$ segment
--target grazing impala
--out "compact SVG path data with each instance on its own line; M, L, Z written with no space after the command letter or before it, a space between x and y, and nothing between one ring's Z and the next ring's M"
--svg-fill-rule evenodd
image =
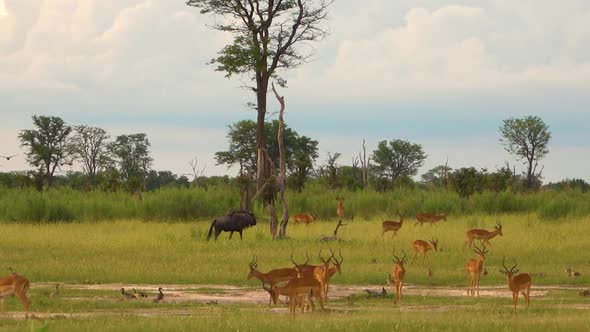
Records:
M4 298L8 296L16 295L22 303L25 310L25 318L29 319L28 318L30 309L30 302L26 295L30 288L30 284L28 280L24 277L13 272L10 276L4 278L0 278L0 312L2 312L4 308Z
M393 261L394 265L392 268L392 272L393 278L391 278L391 275L388 275L388 283L390 286L394 285L396 290L396 296L393 300L397 303L401 303L402 294L402 290L405 273L404 263L406 262L406 253L402 249L403 256L401 259L394 254L393 255Z
M466 232L467 240L464 245L471 247L473 241L477 239L481 241L485 244L491 245L488 241L498 235L503 236L501 222L497 221L494 227L494 231L489 231L482 229L472 229Z
M255 255L253 259L249 264L250 270L248 274L247 279L254 277L260 280L263 284L263 285L268 283L272 286L278 283L294 279L298 277L298 273L296 269L292 268L283 268L270 271L266 273L263 273L257 270L257 258ZM269 301L269 305L271 304L272 296Z
M475 295L475 291L477 290L477 295L479 298L479 285L480 277L483 271L485 256L488 253L484 244L481 249L476 245L474 251L477 255L477 258L469 260L466 265L466 270L468 274L468 282L467 295Z
M443 213L438 215L429 213L420 213L416 214L416 224L431 223L431 224L439 221L442 220L446 221L447 213Z
M431 241L417 240L414 241L412 246L413 250L412 265L418 253L419 252L423 254L423 263L425 259L428 260L427 256L427 252L432 249L434 251L438 251L438 239L433 238Z
M271 298L274 302L276 304L280 295L287 296L289 297L289 308L291 313L295 316L296 306L300 303L299 299L310 295L310 293L319 300L321 309L324 310L323 300L320 295L322 291L320 283L314 278L305 277L307 278L299 278L290 280L285 286L279 287L275 285L269 288L263 284L263 288L270 294ZM311 299L308 300L313 304Z
M312 214L302 213L298 213L300 214L296 214L293 216L295 224L297 224L301 222L305 223L306 225L316 220L316 216Z
M515 275L519 270L514 268L517 268L517 264L513 257L514 265L509 270L505 264L505 256L503 259L503 266L504 270L499 271L507 276L509 289L511 290L513 299L514 309L516 313L516 307L518 300L518 296L520 292L525 298L526 308L530 307L529 306L530 300L530 289L532 281L531 277L528 273L524 273Z
M336 211L339 218L339 220L342 220L344 218L345 210L343 204L343 202L344 198L340 197L338 197L336 198L337 202L337 207Z
M392 231L392 237L397 235L397 233L401 228L403 224L403 217L400 213L399 215L400 219L399 221L383 221L382 226L382 237L384 236L385 232Z

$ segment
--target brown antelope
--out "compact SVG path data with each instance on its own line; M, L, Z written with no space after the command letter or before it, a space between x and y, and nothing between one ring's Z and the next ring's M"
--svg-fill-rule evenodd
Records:
M323 295L324 300L327 304L328 300L328 293L329 283L332 277L335 273L337 273L341 274L341 265L343 261L343 257L340 250L339 251L340 262L334 255L334 252L330 249L332 256L331 254L332 264L334 264L330 267L328 269L326 277L326 285L325 292Z
M333 256L333 251L331 256L327 258L329 259L324 259L321 255L321 250L320 248L319 258L322 263L314 269L314 273L313 274L315 279L320 283L321 287L321 291L318 295L325 301L327 293L328 283L328 276L329 264Z
M300 214L296 214L293 216L295 224L297 224L301 222L305 223L307 225L312 222L316 220L316 216L312 214L302 213L298 213Z
M416 214L416 224L430 223L432 224L441 220L442 220L446 221L447 213L443 213L438 215L429 213L420 213Z
M525 299L526 308L528 309L530 301L530 289L532 281L531 277L528 273L524 273L515 275L519 270L515 269L518 265L513 257L514 264L509 270L505 264L505 256L503 259L503 266L504 270L499 271L507 276L508 286L512 293L514 308L516 313L516 307L518 300L518 296L520 292Z
M417 240L414 241L412 246L413 250L412 262L411 263L413 264L416 257L418 253L419 252L423 254L423 263L425 259L428 260L427 256L427 252L430 250L438 251L438 239L433 238L431 241Z
M403 256L401 259L394 254L393 255L393 260L394 265L392 269L393 280L389 274L388 276L388 283L390 286L394 285L396 290L396 296L393 300L397 303L401 303L402 294L402 290L405 273L404 263L406 262L406 253L402 249Z
M30 284L28 280L24 277L13 272L10 276L4 278L0 278L0 312L3 312L4 306L4 298L12 295L16 295L22 303L25 310L25 319L29 317L30 306L31 302L26 295L30 288Z
M489 231L482 229L472 229L466 232L467 240L464 245L471 247L474 240L479 240L486 244L491 246L489 241L493 238L498 235L503 236L501 222L497 221L494 227L494 231Z
M342 220L344 218L345 210L343 204L343 202L344 198L340 197L338 197L336 198L337 202L337 207L336 211L339 218L339 220Z
M249 268L250 270L248 274L247 279L254 277L260 280L263 285L269 283L271 287L277 283L287 281L293 279L298 278L298 271L294 268L284 268L272 270L266 273L263 273L257 270L257 258L255 255L253 259L249 264ZM272 296L269 300L269 305L271 304Z
M392 231L392 239L394 237L393 236L397 236L397 233L401 228L403 224L403 217L400 213L399 215L400 219L399 221L383 221L382 226L382 237L384 236L385 232Z
M270 295L272 300L276 304L280 295L289 297L289 308L291 313L295 316L296 307L300 303L299 299L303 296L304 297L309 296L310 293L319 300L321 309L324 310L324 304L321 295L322 287L318 281L314 278L304 277L306 278L299 278L290 280L285 286L279 287L274 285L268 289L263 283L263 287ZM311 299L309 299L310 303L313 303Z
M479 287L480 277L484 269L484 264L485 256L488 252L484 244L481 249L476 245L474 251L477 255L477 258L469 260L466 265L466 269L468 276L468 282L467 295L475 295L475 291L477 290L477 295L479 298Z

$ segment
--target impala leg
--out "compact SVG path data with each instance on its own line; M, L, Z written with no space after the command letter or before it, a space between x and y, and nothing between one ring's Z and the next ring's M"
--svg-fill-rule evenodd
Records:
M476 281L477 293L477 297L479 297L480 283L480 279L479 275L476 275Z
M516 313L517 308L518 296L518 292L514 293L513 294L513 299L514 309Z
M413 264L415 260L417 255L417 251L414 250L413 252L411 264Z
M403 281L400 281L399 286L399 301L401 302L402 297L403 285Z

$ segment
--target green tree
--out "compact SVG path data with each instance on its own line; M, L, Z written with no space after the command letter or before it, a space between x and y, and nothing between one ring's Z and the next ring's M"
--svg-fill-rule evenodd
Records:
M448 175L452 170L452 168L444 165L439 165L429 170L421 176L423 183L428 184L435 186L443 186L448 177Z
M149 151L150 143L146 134L142 133L136 133L138 134L124 135L117 136L114 142L111 142L108 146L109 151L113 157L113 161L117 168L123 180L130 191L136 191L141 189L145 189L145 180L150 167L153 160L150 156Z
M473 194L477 192L482 192L485 181L485 176L472 166L467 168L461 168L456 170L450 175L450 179L451 187L462 197L468 197Z
M243 120L229 126L227 137L229 142L229 150L214 153L218 164L227 164L229 167L237 165L239 167L238 176L247 176L255 174L257 167L257 162L256 143L254 139L256 131L256 122L249 120ZM306 136L301 136L295 131L285 125L283 136L285 146L286 164L289 176L295 178L290 180L297 182L297 188L301 188L309 176L313 166L313 162L317 159L318 155L317 151L318 142ZM278 165L279 159L278 143L276 138L278 131L278 121L274 120L265 124L265 134L269 156L275 165Z
M427 156L424 153L421 145L398 139L389 142L383 141L379 142L377 149L373 152L372 159L375 166L375 170L379 176L389 178L393 186L398 177L406 176L410 177L416 174L418 170L423 164Z
M541 173L537 171L539 161L549 153L548 146L551 136L548 125L544 123L540 117L534 116L527 116L522 118L511 118L504 120L502 125L499 129L502 136L500 140L504 146L505 150L517 157L519 159L524 160L527 167L526 176L527 187L532 190L538 182Z
M109 137L104 129L84 125L74 126L74 132L70 142L70 150L75 157L82 163L85 175L87 174L92 185L95 185L96 174L105 168L108 163L107 141Z
M286 82L279 77L279 72L299 66L307 60L308 55L301 51L299 46L306 46L310 43L323 39L326 33L321 26L327 15L327 10L332 1L328 0L244 0L229 1L208 0L188 0L186 4L197 8L204 14L224 17L211 26L217 30L232 33L233 42L223 48L210 63L218 65L216 70L225 72L227 77L236 75L248 76L253 83L250 88L256 94L256 103L254 107L257 111L256 142L257 160L264 161L263 152L267 149L264 130L270 78L274 78L283 87ZM257 162L257 188L261 189L270 177L271 170L267 162ZM266 204L274 204L274 193L263 195Z
M22 130L18 136L21 142L21 146L27 149L26 153L28 162L34 167L39 170L43 169L43 173L46 177L47 186L51 187L53 183L53 178L55 170L66 164L71 164L70 153L68 147L68 138L73 128L67 126L61 118L52 116L33 116L32 119L36 129L28 130Z

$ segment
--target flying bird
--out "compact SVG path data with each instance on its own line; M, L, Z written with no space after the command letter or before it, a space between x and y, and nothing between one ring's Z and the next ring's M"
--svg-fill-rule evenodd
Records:
M18 156L18 154L14 154L16 155L6 156L4 156L0 155L0 158L5 158L7 161L16 156Z

